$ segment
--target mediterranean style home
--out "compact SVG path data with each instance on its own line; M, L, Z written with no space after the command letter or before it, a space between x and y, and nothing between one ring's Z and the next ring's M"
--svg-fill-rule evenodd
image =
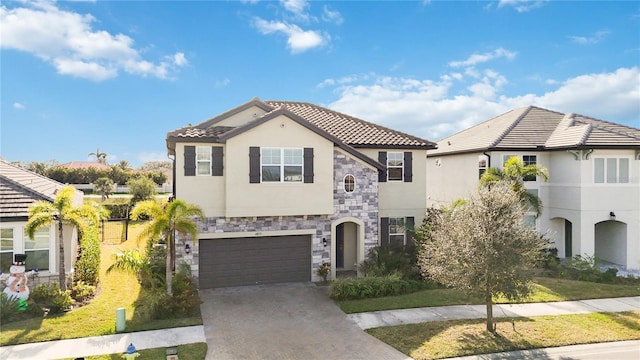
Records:
M537 164L549 169L549 179L547 183L538 178L524 179L527 190L538 194L543 203L543 212L538 218L533 212L527 218L538 230L551 238L561 258L579 255L594 256L609 263L623 266L629 269L640 269L640 129L626 126L571 113L566 114L532 106L513 110L438 141L438 147L428 151L428 206L437 207L467 196L476 190L479 178L488 167L501 168L508 158L516 155L526 164Z
M57 191L62 188L62 184L4 161L0 159L0 270L6 274L14 260L14 254L26 254L26 270L38 269L38 277L29 283L33 285L58 281L58 238L56 226L44 227L37 231L33 239L29 238L24 231L24 227L28 219L28 209L31 204L40 200L53 202ZM65 224L63 228L65 256L65 270L72 271L78 249L78 233L75 227ZM83 201L83 192L76 191L73 205L80 206Z
M316 270L324 263L330 263L330 277L335 279L336 271L356 271L356 264L364 260L369 249L379 244L406 244L411 241L407 231L424 218L426 207L426 152L436 147L434 143L305 102L265 101L255 98L250 101L194 126L185 127L168 133L166 138L169 155L174 158L174 196L201 207L207 219L201 224L198 242L184 238L177 240L177 258L190 264L202 288L295 281L321 280Z

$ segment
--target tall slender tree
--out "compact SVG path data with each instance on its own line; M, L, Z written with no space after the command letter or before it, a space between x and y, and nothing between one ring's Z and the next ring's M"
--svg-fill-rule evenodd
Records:
M73 186L68 185L59 189L53 202L41 200L34 203L29 207L28 214L29 218L25 226L25 230L29 238L33 239L37 230L43 227L49 226L53 223L57 224L59 261L58 259L59 285L62 290L66 290L65 265L65 257L63 228L65 224L74 226L78 229L80 237L87 226L97 226L102 217L106 215L105 211L88 204L84 204L77 206L73 204L76 191Z
M536 164L525 165L523 161L519 158L514 156L508 159L502 170L492 167L488 168L486 172L480 177L480 186L490 186L498 182L506 182L510 185L512 190L516 193L522 204L531 208L539 216L542 211L542 200L535 194L528 191L525 186L525 179L534 179L539 175L544 181L548 181L548 173L547 169Z
M107 162L107 155L109 154L102 152L101 153L98 147L96 150L96 152L92 152L87 155L90 156L95 156L97 162L102 164L106 164Z
M179 199L169 202L160 202L154 199L137 202L131 213L132 219L136 220L144 216L148 217L149 221L145 224L138 238L139 240L146 239L163 239L166 245L166 267L165 278L167 290L167 294L171 295L172 291L171 278L172 280L173 257L175 253L175 237L176 233L183 235L189 235L193 241L197 240L198 234L198 228L195 218L204 219L204 214L199 206L187 203L183 200Z

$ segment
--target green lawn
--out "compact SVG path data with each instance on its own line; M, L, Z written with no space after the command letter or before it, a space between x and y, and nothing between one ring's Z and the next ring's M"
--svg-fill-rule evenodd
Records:
M146 321L135 316L134 302L139 296L141 289L134 276L117 272L113 272L108 275L104 273L112 261L112 255L122 250L138 247L136 238L141 225L130 225L129 240L121 244L101 244L101 281L98 295L87 305L61 315L15 322L3 325L0 334L0 346L102 335L115 334L115 317L117 308L124 307L126 312L126 331L132 331L149 330L203 324L200 316L193 317L150 321Z
M497 337L486 331L485 319L445 321L369 329L367 332L416 360L433 359L508 351L591 343L640 339L640 311L619 313L597 313L573 315L531 317L527 318L498 318Z
M197 360L204 360L206 355L207 347L207 343L194 343L185 345L177 346L178 356L180 359ZM139 359L165 359L166 355L166 348L156 348L152 349L140 350L137 351L140 355ZM122 353L114 354L91 356L85 357L86 360L121 360L125 350Z
M484 304L481 298L468 295L459 290L449 289L435 289L431 290L425 290L414 293L397 296L356 300L337 301L337 303L345 313L353 313L397 309L453 305ZM524 303L541 302L547 302L630 296L640 296L640 285L616 285L586 282L553 278L535 278L535 291L529 298L519 301ZM510 303L505 298L495 298L495 303Z

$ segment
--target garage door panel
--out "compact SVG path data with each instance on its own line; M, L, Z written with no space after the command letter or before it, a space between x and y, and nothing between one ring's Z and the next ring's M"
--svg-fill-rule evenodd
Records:
M296 281L309 281L311 277L311 240L309 235L298 235L294 236L205 240L200 240L200 257L199 261L200 287L205 288Z

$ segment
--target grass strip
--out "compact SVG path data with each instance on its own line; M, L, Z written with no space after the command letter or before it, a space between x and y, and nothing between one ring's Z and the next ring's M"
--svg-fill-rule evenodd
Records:
M194 343L190 344L177 346L177 354L180 359L199 360L204 360L206 355L207 347L207 343ZM166 348L155 348L153 349L137 350L140 355L139 359L166 359ZM83 358L87 360L122 360L122 354L126 353L125 349L122 353L114 354L90 356ZM74 360L72 358L63 360Z
M451 289L430 289L404 295L354 300L337 301L338 306L346 313L354 313L387 310L426 307L456 305L471 305L484 304L483 299L465 293L459 290ZM633 296L640 296L640 285L627 285L605 284L571 280L552 278L535 278L534 293L529 297L517 303L527 303L567 301L602 298L609 298ZM498 304L504 304L513 303L504 298L497 297L493 301Z
M496 336L486 331L485 319L443 321L370 329L365 331L416 360L433 359L520 350L603 342L633 340L640 339L640 311L615 313L595 313L574 315L546 316L523 318L498 318Z

